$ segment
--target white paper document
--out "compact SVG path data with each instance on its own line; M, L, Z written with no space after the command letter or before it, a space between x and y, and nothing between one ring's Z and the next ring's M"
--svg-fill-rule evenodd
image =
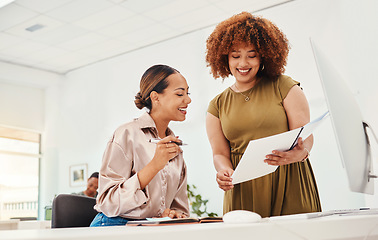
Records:
M279 134L255 140L250 141L241 159L232 176L233 180L232 183L235 184L243 182L257 178L273 172L277 169L277 166L268 165L268 164L264 162L265 156L272 153L273 150L286 151L294 148L297 143L298 138L302 137L303 140L310 136L312 133L329 115L328 110L326 113L302 127L289 131Z

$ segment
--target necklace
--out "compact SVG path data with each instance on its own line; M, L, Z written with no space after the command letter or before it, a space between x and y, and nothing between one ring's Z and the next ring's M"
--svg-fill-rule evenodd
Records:
M237 87L235 83L234 86L237 90L238 90L241 95L245 97L245 99L244 99L246 102L250 100L249 95L251 94L253 87L251 89L248 94L248 95L243 94Z

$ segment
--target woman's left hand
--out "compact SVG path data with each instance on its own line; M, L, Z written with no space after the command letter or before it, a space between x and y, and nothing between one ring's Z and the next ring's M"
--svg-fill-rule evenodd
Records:
M181 212L170 209L165 209L161 216L162 217L169 217L173 219L174 218L184 218L188 217L186 215L181 213Z
M266 159L263 161L270 165L277 166L290 164L295 162L299 162L305 159L308 155L308 153L304 146L304 144L302 138L300 138L299 137L297 145L291 150L285 152L276 150L272 151L272 154L266 155Z

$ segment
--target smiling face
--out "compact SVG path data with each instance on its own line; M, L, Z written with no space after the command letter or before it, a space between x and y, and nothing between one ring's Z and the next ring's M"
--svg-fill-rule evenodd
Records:
M243 83L250 83L255 81L257 77L256 76L259 70L261 62L261 59L254 45L240 45L238 46L234 46L228 56L229 67L232 74L238 82Z
M153 102L153 106L151 112L151 114L160 116L162 120L168 121L184 121L186 117L187 109L188 105L192 102L188 92L189 88L185 78L179 73L175 73L167 77L168 87L161 93L152 92L154 96L150 95Z

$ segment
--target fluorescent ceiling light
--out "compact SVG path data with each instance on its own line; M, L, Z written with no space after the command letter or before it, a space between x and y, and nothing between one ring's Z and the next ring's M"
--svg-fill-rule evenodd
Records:
M0 8L1 8L13 2L15 0L0 0Z
M33 25L25 29L26 30L32 32L36 31L45 27L44 25L40 24L36 24L34 25Z

